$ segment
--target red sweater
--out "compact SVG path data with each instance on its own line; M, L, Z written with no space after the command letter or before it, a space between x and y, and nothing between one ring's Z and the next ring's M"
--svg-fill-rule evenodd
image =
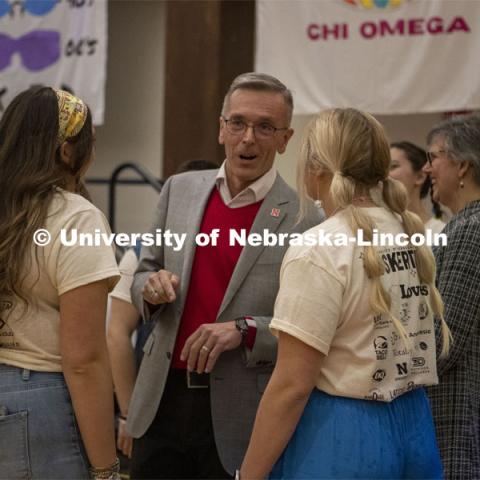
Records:
M201 325L207 323L214 323L235 267L243 247L236 242L230 247L229 242L229 233L230 229L250 231L251 227L261 205L262 201L239 208L230 208L224 204L217 188L214 188L207 204L199 232L209 234L214 229L220 229L217 246L208 245L203 247L197 245L192 268L189 288L173 354L172 368L186 369L186 362L180 361L180 354L187 339Z

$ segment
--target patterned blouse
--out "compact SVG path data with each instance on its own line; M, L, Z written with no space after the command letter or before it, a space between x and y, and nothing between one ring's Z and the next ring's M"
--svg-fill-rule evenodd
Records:
M448 358L438 359L439 384L428 389L437 431L437 436L445 470L445 479L467 480L480 478L480 311L480 199L469 204L452 218L443 231L447 236L447 245L434 248L437 267L436 283L445 304L444 316L453 336L453 342ZM439 325L437 322L437 348L442 346Z

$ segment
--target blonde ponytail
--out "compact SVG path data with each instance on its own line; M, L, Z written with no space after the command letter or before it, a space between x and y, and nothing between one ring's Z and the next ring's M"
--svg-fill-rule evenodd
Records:
M430 248L425 245L415 247L415 255L417 272L420 282L428 286L430 294L430 308L434 316L441 321L442 341L441 357L447 356L452 338L451 333L443 317L443 303L439 292L435 285L435 262L433 254ZM417 215L410 211L406 210L406 191L401 183L391 178L387 178L384 183L383 194L383 199L387 207L394 212L400 215L405 231L409 238L416 233L420 233L425 236L425 228L423 223Z

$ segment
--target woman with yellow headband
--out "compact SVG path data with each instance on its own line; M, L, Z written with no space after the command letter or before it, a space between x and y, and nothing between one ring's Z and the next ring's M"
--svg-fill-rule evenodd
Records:
M119 278L113 248L106 246L68 246L65 240L73 231L110 233L104 215L84 197L83 177L94 156L94 136L90 111L83 101L68 93L47 87L33 87L14 98L0 121L0 258L0 478L62 479L119 478L114 436L112 382L105 339L105 315L107 295Z

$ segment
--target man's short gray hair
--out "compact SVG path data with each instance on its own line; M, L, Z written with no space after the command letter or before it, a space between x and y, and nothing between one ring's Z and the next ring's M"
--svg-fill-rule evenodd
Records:
M267 74L252 72L239 75L235 78L229 88L225 96L222 109L222 115L226 116L229 106L229 100L234 91L241 89L259 91L273 92L282 94L287 108L287 114L288 126L290 124L293 113L293 99L291 91L281 82L276 78Z
M466 161L472 164L474 174L473 178L478 185L480 185L480 114L473 114L453 117L438 124L431 129L427 136L427 142L429 145L434 141L435 137L439 137L444 140L446 153L452 159L459 162Z

